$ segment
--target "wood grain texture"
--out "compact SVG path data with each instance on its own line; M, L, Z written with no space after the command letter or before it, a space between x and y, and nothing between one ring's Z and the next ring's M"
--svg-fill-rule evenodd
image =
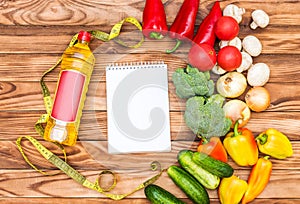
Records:
M176 164L176 154L183 149L188 149L195 150L198 143L197 141L172 141L172 151L169 153L165 153L163 159L160 153L134 154L122 155L116 155L112 156L107 153L107 141L79 141L77 146L73 147L66 147L66 151L68 155L68 163L76 169L94 170L97 169L99 170L108 168L113 169L116 171L128 169L129 170L148 170L152 161L159 161L163 168L167 168L169 165ZM18 159L21 156L13 141L1 141L0 157L3 161L1 164L1 169L9 170L11 168L22 169L28 166L24 160ZM57 169L50 163L45 161L45 160L40 154L28 141L24 140L22 144L25 153L32 162L43 169ZM295 171L300 170L300 159L297 157L291 157L284 160L281 160L270 158L274 165L273 170L284 170L287 166ZM57 146L45 141L40 141L46 147L60 157L63 158L63 153ZM297 141L293 141L292 144L295 156L296 155L300 154L300 143ZM250 169L247 167L241 167L237 165L229 158L229 164L237 170L246 169ZM138 168L135 163L138 161L139 164Z
M46 1L48 0L34 1L24 0L16 1L2 0L0 6L0 13L1 19L0 24L7 25L46 25L50 26L55 25L90 25L111 26L116 22L125 17L132 16L142 21L142 13L145 3L143 0L127 1L72 1L68 0ZM241 2L227 1L221 2L221 7L223 8L230 3L235 3L239 6L245 8L247 12L245 16L249 18L251 11L255 9L261 9L270 11L271 25L298 25L296 21L299 17L297 4L300 1L292 1L284 0L279 2L274 0L267 0L263 2L254 0L250 1L239 1ZM181 5L182 1L180 0L163 0L167 17L168 24L172 23ZM207 15L214 2L207 0L201 3L199 7L199 14L197 20L197 25Z
M60 197L73 198L90 197L104 198L104 196L97 192L86 188L76 183L64 174L60 174L53 177L46 177L36 172L29 170L11 170L9 171L1 170L0 174L3 179L1 180L1 184L4 188L1 193L4 197L18 197L28 195L35 197ZM300 173L296 170L277 170L272 173L268 186L265 190L258 198L266 198L297 199L300 192L300 190L295 183L300 181ZM155 172L148 171L130 170L124 171L120 170L116 173L119 179L118 184L112 192L117 194L130 192L142 182L155 175ZM165 172L159 179L156 184L172 192L176 196L180 198L185 198L184 193L178 189ZM100 172L99 170L95 171L85 170L84 171L80 171L85 177L91 181L97 180L97 176ZM236 174L242 179L247 179L250 171L246 169L236 171ZM127 198L145 198L143 191L138 191ZM218 198L217 192L214 190L208 190L209 196L211 198ZM13 182L19 182L18 190L10 184ZM124 186L130 182L130 184L125 189ZM288 188L282 188L282 186L288 186ZM71 190L65 190L63 189L73 189Z
M7 110L11 111L18 110L36 110L40 111L44 110L44 106L42 98L40 85L36 82L0 82L0 110ZM282 111L289 112L298 111L300 104L300 93L299 89L295 89L295 87L299 86L299 83L286 83L283 88L283 83L273 83L269 82L265 87L270 91L271 99L271 103L268 110L265 112L277 112ZM96 82L90 84L84 110L87 111L106 111L106 86L105 82ZM185 111L185 99L181 99L176 96L175 87L170 79L169 85L169 89L170 111ZM53 93L57 82L51 82L46 84ZM245 100L242 95L240 99Z
M148 168L153 160L161 162L163 169L176 162L176 156L179 151L186 148L195 150L198 144L198 138L186 127L183 117L186 101L176 97L171 77L177 68L186 66L190 42L184 43L177 52L170 55L165 54L165 50L173 46L175 41L167 37L160 41L146 40L139 49L127 49L112 41L105 43L94 39L90 45L96 57L96 62L81 123L78 144L73 147L66 147L69 164L93 182L97 178L99 172L105 169L116 171L118 178L117 188L112 191L116 193L128 192L155 173ZM26 203L30 204L75 203L91 204L96 203L145 204L150 203L145 197L143 191L137 192L125 199L117 202L111 200L96 192L83 187L62 173L51 177L44 176L35 171L25 162L17 148L15 142L18 137L31 134L62 159L63 153L54 145L43 140L34 130L34 124L41 114L45 113L39 82L41 75L57 61L67 46L72 36L80 30L98 30L109 32L113 25L126 17L132 16L142 23L142 14L145 2L141 0L118 1L98 0L89 1L53 0L20 0L16 1L2 0L0 4L0 146L0 204L13 204ZM231 2L246 9L240 28L239 38L243 38L251 33L261 40L263 47L262 55L254 58L254 63L265 62L271 67L271 78L266 86L271 94L271 105L267 111L260 113L252 113L251 119L246 127L252 130L255 136L269 127L274 127L286 134L292 142L294 156L284 160L270 159L273 163L273 170L270 182L264 192L251 203L290 204L300 203L300 189L297 185L300 181L300 94L299 90L300 82L300 23L300 0L267 0L263 1L253 0L230 1L220 1L222 9ZM162 154L158 153L120 155L107 155L107 129L105 76L104 69L107 64L113 63L149 61L157 61L162 60L168 64L171 132L172 140L172 152ZM28 141L23 141L22 144L28 158L41 169L52 172L58 172L53 165L45 161L42 157ZM251 12L255 9L263 9L270 15L270 25L264 29L251 30L249 26L251 22ZM163 0L169 26L173 22L183 0ZM156 182L188 203L192 203L165 174ZM141 36L134 26L125 23L120 37L128 43L136 43ZM195 31L215 1L204 0L200 2ZM237 175L246 180L250 171L250 167L240 167L229 158L229 164L233 166ZM56 84L59 67L44 79L53 95ZM216 191L209 191L212 204L220 203ZM218 76L211 74L212 78L216 81Z
M300 117L294 112L289 112L285 113L279 112L265 112L264 114L258 113L252 113L252 116L246 127L253 131L254 134L257 135L262 132L268 127L277 128L288 136L292 140L299 140L299 123ZM30 111L32 112L22 111L18 112L12 111L7 112L0 112L0 140L16 140L16 138L25 134L34 136L38 133L35 132L34 125L40 115L44 113L43 111ZM107 140L107 123L106 121L107 117L106 112L86 112L85 110L81 122L79 137L80 140ZM183 117L183 112L170 112L171 134L173 140L194 140L195 136L188 128L185 124ZM11 124L15 125L13 129L8 128Z

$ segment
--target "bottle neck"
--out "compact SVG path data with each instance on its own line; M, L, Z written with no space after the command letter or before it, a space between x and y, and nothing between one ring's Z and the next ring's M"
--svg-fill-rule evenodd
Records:
M78 40L78 43L88 45L89 43L89 41L82 40Z

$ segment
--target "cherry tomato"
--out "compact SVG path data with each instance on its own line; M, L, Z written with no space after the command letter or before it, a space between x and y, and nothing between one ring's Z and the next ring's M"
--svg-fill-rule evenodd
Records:
M217 62L219 66L223 69L227 71L232 71L240 67L242 60L242 56L240 51L234 46L226 46L219 50L217 57Z
M237 36L239 32L239 26L237 22L233 17L229 16L221 16L216 23L215 28L215 33L217 37L221 40L231 40Z
M188 56L188 60L190 64L194 67L198 68L201 71L208 71L212 69L216 63L216 53L213 47L207 44L194 44L190 50Z

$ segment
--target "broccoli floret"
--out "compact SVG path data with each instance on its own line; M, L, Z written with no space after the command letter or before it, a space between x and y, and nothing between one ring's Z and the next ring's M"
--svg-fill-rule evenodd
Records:
M211 96L214 92L214 84L213 80L210 79L210 75L209 72L200 72L197 68L191 67L189 64L185 69L181 68L177 69L172 76L172 79L176 89L176 94L181 98L189 98L195 96Z
M230 119L225 117L224 111L222 107L225 98L218 94L215 94L210 97L206 98L199 96L195 96L187 100L186 105L186 110L184 115L184 119L187 126L196 134L202 137L209 138L213 136L224 136L230 129L232 123Z

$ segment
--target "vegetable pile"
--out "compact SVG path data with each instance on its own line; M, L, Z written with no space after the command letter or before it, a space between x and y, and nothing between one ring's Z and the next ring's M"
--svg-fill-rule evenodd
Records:
M269 128L257 136L253 135L252 131L244 127L251 118L251 112L262 112L269 108L271 99L269 91L264 87L269 80L270 74L270 69L267 64L255 61L262 51L262 44L256 36L248 35L243 39L239 39L239 25L242 21L246 10L231 3L221 10L219 1L215 2L209 13L202 21L195 35L193 36L194 25L199 5L199 0L184 0L176 18L167 35L164 31L164 26L152 25L153 33L158 33L160 37L168 35L177 42L174 48L165 52L170 53L176 51L185 38L193 40L188 55L188 65L184 68L179 68L172 74L172 80L178 97L186 100L186 106L184 114L185 125L201 140L196 150L181 150L178 154L178 166L172 165L167 170L168 175L193 203L209 203L208 189L217 189L220 202L224 204L240 203L244 204L253 201L266 187L271 176L272 168L272 159L285 159L293 155L292 145L287 136L273 128ZM145 188L145 195L153 203L184 203L171 193L152 184ZM251 29L263 29L269 24L269 17L264 11L256 9L251 14L252 21L250 25ZM247 181L240 179L229 164L227 164L228 158L232 159L237 165L250 168L250 173ZM212 80L210 72L220 75L216 83ZM156 5L162 2L152 0ZM149 31L144 35L149 36ZM165 14L161 10L160 15Z

